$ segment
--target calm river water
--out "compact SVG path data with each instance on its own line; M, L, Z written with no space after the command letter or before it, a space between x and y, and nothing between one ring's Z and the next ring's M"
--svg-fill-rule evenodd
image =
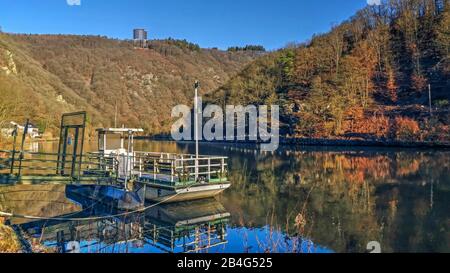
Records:
M312 147L298 148L282 147L275 153L261 153L253 146L205 144L201 147L202 154L229 156L231 188L214 200L159 206L139 215L103 220L62 222L58 221L34 221L13 219L11 224L18 225L28 240L36 240L62 251L79 244L80 252L101 253L143 252L148 253L175 252L225 253L246 252L300 252L304 253L343 252L368 252L368 242L379 242L382 252L450 252L450 151L378 149L356 149ZM95 216L108 214L107 208L72 198L65 186L53 185L0 187L0 207L18 213L37 216ZM138 141L136 150L182 153L194 153L194 145L169 142L154 142ZM54 151L56 144L38 144L34 149L47 152Z

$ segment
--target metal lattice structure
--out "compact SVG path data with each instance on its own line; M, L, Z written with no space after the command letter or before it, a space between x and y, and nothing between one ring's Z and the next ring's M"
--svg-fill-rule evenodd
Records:
M65 114L61 118L60 139L58 149L57 171L57 175L65 176L69 175L73 178L79 179L81 176L81 167L83 154L86 120L87 115L86 112L78 112Z

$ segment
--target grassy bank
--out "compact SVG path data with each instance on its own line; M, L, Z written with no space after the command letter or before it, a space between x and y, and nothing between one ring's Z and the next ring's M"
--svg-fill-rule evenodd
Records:
M12 228L5 225L4 224L2 218L0 218L0 253L17 253L21 251L21 245L19 239Z
M5 225L3 218L0 218L0 253L30 253L28 252L35 253L56 253L56 249L54 248L44 246L38 239L34 238L30 238L26 235L22 240L26 241L25 246L21 242L21 240L15 230L9 226Z

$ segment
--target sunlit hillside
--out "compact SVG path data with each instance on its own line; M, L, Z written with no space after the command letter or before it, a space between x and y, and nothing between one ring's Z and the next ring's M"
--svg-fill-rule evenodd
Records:
M415 140L450 141L450 58L450 5L448 0L397 0L395 1L383 1L384 5L367 7L343 23L334 26L330 32L313 37L309 42L292 46L264 56L255 61L213 94L208 100L224 104L278 104L282 106L283 134L299 137L332 138ZM429 104L430 90L431 92L431 114Z
M253 51L226 52L215 49L202 49L191 43L172 39L151 41L148 49L135 49L132 42L89 36L23 35L0 34L0 122L5 123L14 120L22 123L27 116L43 130L55 132L61 114L65 112L84 110L89 112L89 123L95 126L112 126L117 106L117 125L138 126L145 128L149 134L158 133L169 130L171 108L179 103L192 104L194 81L198 79L202 83L201 93L207 93L218 88L243 67L260 54Z

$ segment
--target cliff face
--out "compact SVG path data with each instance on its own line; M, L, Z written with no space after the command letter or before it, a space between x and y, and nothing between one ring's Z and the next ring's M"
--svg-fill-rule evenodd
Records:
M257 57L256 53L248 52L227 52L210 49L202 49L184 41L170 40L151 41L148 49L136 49L131 42L88 36L32 35L20 35L0 34L0 94L2 98L0 109L7 109L7 119L22 121L25 117L29 117L43 129L56 130L61 113L70 111L87 110L90 115L90 124L94 126L112 126L117 105L119 125L138 126L145 128L150 133L160 133L169 131L171 108L180 103L191 104L193 81L201 80L203 93L207 93L218 88L248 63Z

